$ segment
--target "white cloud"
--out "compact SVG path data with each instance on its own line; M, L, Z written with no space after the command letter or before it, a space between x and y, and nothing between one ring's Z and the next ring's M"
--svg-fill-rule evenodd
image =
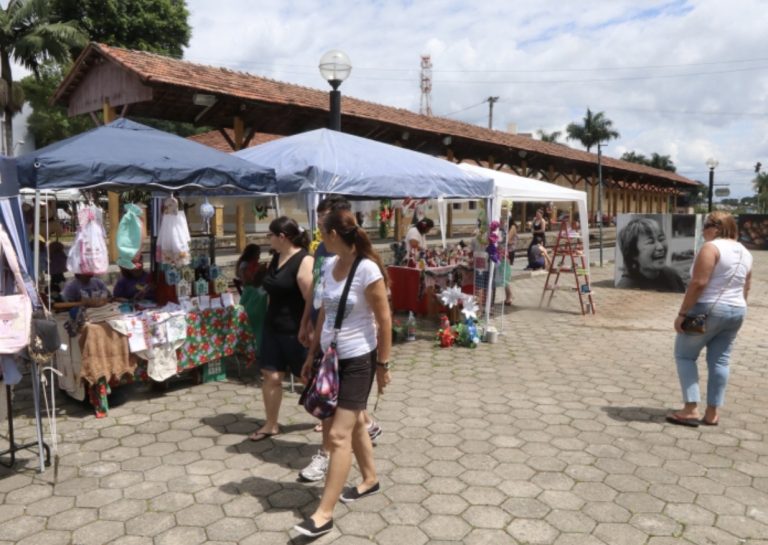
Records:
M417 111L419 106L419 66L421 53L431 53L434 66L432 104L436 115L464 109L453 118L486 126L488 107L480 102L491 95L502 97L494 109L494 128L501 129L514 122L520 131L559 130L583 116L586 107L605 112L623 137L609 146L605 153L619 157L624 150L670 155L684 175L697 179L707 179L706 157L718 158L717 178L731 183L732 195L751 194L752 165L759 160L768 166L768 57L764 45L764 3L760 0L645 0L583 0L579 2L535 0L468 2L452 0L369 1L329 0L293 0L249 2L238 0L188 0L194 34L185 58L214 65L225 65L280 80L325 89L316 65L323 52L337 47L346 51L353 61L353 72L341 91L351 96Z

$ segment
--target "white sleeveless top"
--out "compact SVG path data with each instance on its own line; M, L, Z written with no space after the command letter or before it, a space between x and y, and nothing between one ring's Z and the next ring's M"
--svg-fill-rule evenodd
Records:
M710 242L716 246L719 251L720 257L714 269L707 285L699 298L698 302L711 304L715 302L741 307L746 307L743 290L747 275L752 269L753 258L750 252L740 243L734 240L718 238Z

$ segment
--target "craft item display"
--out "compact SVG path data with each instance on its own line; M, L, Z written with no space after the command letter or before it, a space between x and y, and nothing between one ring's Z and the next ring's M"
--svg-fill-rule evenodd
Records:
M169 197L164 200L162 208L163 212L157 240L156 260L160 263L179 267L190 264L190 243L191 239L185 214L179 207L178 201L173 197Z
M106 273L109 265L106 237L102 222L103 211L94 205L85 205L78 210L78 230L74 241L70 249L67 259L67 269L74 274L84 274L97 275Z

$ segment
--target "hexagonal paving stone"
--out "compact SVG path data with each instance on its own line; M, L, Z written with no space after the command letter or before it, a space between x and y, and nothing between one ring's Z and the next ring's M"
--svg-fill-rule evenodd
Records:
M546 521L522 518L519 518L512 521L507 528L507 532L514 538L520 542L535 545L552 543L558 534L558 531L548 523Z
M98 510L98 519L103 520L127 521L134 518L144 513L147 509L146 501L135 499L121 499L103 507Z
M95 521L85 526L82 526L73 532L72 537L73 542L79 545L102 545L111 541L124 533L124 528L123 523L115 521Z
M461 496L465 499L472 505L490 505L497 506L504 502L507 498L505 494L496 488L483 486L471 486L461 492Z
M178 492L168 492L160 496L153 498L150 502L150 509L154 511L165 512L177 512L193 504L194 502L194 498L191 494Z
M195 504L180 511L176 515L176 519L179 524L189 526L196 526L205 527L225 517L221 507L217 505Z
M16 543L16 545L69 545L71 542L71 536L69 532L63 531L44 530L44 531L29 536Z
M630 525L625 524L605 523L600 523L594 531L594 535L607 543L620 543L624 545L642 545L646 542L648 535Z
M38 533L45 528L45 519L42 517L20 516L0 524L0 535L4 539L11 541L18 541L30 535Z
M422 506L428 510L431 514L459 515L470 505L460 497L450 494L432 494L422 502Z
M658 536L673 536L680 535L683 526L669 517L658 514L641 513L632 517L629 524L631 524L646 534Z
M392 526L403 525L417 525L431 515L425 508L418 504L412 503L400 503L396 502L389 505L379 512L388 524Z
M339 529L343 534L347 534L370 537L375 535L388 525L377 513L352 512L340 518L336 523Z
M125 523L126 531L130 534L151 537L155 536L169 529L175 525L175 521L173 515L169 513L162 513L146 512L130 520Z
M75 497L57 496L46 498L30 504L26 508L26 512L28 515L49 517L58 513L64 511L73 507L75 502Z
M92 508L96 508L107 505L122 498L122 491L118 489L98 489L86 495L77 497L76 502L76 507Z
M93 509L75 508L59 513L49 518L47 522L47 529L52 530L74 530L97 520L97 510Z
M198 527L176 526L156 536L155 541L155 545L197 545L208 542L210 544L204 530Z
M570 533L589 534L596 525L596 521L587 515L579 511L556 509L549 513L545 520L554 527L563 532Z
M206 528L206 532L209 539L225 541L238 541L256 532L257 527L253 520L246 518L238 518L230 517L210 524Z
M501 508L489 506L470 506L461 516L474 528L504 529L508 525L511 520L511 516Z
M376 535L376 541L382 545L422 545L428 541L427 535L417 527L413 526L406 526L390 525Z

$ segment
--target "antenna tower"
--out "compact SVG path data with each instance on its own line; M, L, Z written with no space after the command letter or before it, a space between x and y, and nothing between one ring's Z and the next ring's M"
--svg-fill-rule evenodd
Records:
M420 110L419 114L423 115L432 116L431 101L432 79L432 70L431 55L421 55L421 68L420 85L421 91Z

